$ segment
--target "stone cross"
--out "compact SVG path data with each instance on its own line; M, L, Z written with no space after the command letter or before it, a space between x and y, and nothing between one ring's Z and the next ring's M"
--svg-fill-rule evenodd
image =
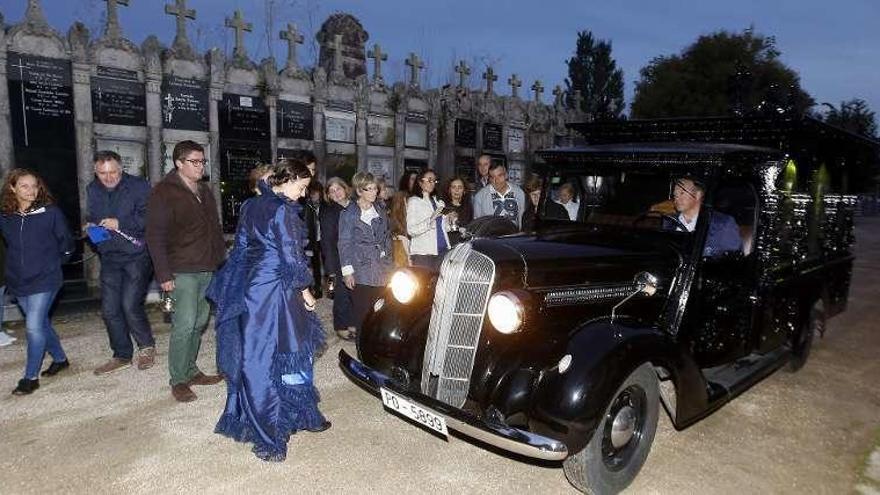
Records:
M534 93L534 101L539 102L541 101L541 95L544 91L544 88L540 80L536 80L534 84L531 87L531 89Z
M233 53L234 58L246 58L247 56L243 41L243 36L244 32L251 32L253 28L252 24L245 21L241 12L238 8L234 14L233 18L225 18L225 26L234 30L235 32L235 47Z
M288 41L288 46L287 69L296 69L298 65L296 54L296 45L304 43L304 36L298 32L295 25L291 23L288 23L286 31L280 31L280 38L282 39Z
M486 81L486 94L493 94L493 85L494 81L497 81L498 77L494 72L491 66L488 66L486 72L482 76Z
M107 3L107 16L105 28L105 35L109 38L117 38L121 37L121 31L118 20L117 7L118 5L127 6L129 5L129 0L105 0Z
M381 62L387 60L388 56L387 54L382 52L379 44L374 44L373 49L368 54L368 58L374 59L374 67L373 82L377 85L384 85L384 80L381 74Z
M333 51L333 68L331 76L335 78L340 78L344 75L343 68L343 34L335 34L333 41L330 45L330 47Z
M419 59L415 53L411 52L408 58L406 59L405 64L411 68L410 81L410 85L417 88L419 85L420 69L424 68L424 63Z
M552 93L554 96L554 105L559 106L561 105L564 92L561 87L560 85L556 85Z
M522 81L518 78L516 74L514 74L508 79L508 83L511 87L511 93L513 98L518 98L518 88L522 86Z
M193 9L187 9L186 4L186 0L175 0L175 5L165 5L165 14L176 16L176 35L174 45L179 45L181 44L188 45L188 39L186 33L186 19L196 20L196 11Z
M458 87L463 88L466 83L466 79L471 73L470 69L463 60L460 60L458 64L454 69L455 72L459 74L459 82Z
M39 0L28 0L25 16L26 22L27 22L33 25L46 26L48 25L41 7Z

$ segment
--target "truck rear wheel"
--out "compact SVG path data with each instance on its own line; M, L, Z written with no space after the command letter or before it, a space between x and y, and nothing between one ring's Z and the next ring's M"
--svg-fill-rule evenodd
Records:
M588 444L579 452L566 459L563 464L565 474L570 483L581 492L592 494L610 494L617 493L627 487L637 475L647 458L656 432L659 409L659 388L657 378L652 366L647 362L631 373L616 392L606 409L603 418Z

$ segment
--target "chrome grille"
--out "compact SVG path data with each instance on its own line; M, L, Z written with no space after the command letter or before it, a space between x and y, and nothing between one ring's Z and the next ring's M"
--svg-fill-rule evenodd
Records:
M467 396L472 369L485 313L495 274L495 266L490 258L472 249L469 242L456 247L447 255L442 264L436 288L425 353L421 386L424 393L456 407L462 407Z

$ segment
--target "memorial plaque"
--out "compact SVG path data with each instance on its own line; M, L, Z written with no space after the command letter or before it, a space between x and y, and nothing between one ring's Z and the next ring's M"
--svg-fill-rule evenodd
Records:
M472 182L476 179L476 170L474 158L467 156L456 156L454 161L455 165L454 169L455 171L455 175L462 177Z
M271 150L260 146L251 146L245 143L237 143L221 147L221 205L224 231L229 233L234 232L237 224L240 207L243 201L254 194L248 188L248 180L251 170L260 164L269 162L271 158Z
M455 124L455 146L474 148L476 147L477 125L475 121L466 119L456 119Z
M512 127L508 127L508 153L522 153L525 149L525 132L523 129Z
M322 165L326 172L326 177L339 177L350 184L353 176L357 171L357 159L356 155L332 154L326 154Z
M426 160L408 159L404 159L404 169L405 173L415 172L420 173L427 168L428 164Z
M224 94L219 107L220 132L222 139L231 139L251 141L269 141L270 136L269 112L261 97L233 94Z
M309 104L282 100L278 100L276 113L277 117L277 137L310 140L314 140L314 125L313 106Z
M406 147L416 148L420 148L424 149L428 148L427 127L426 122L407 120L405 127L405 143Z
M393 171L393 158L390 156L370 156L368 159L368 172L372 174L376 179L383 178L390 184L393 184L392 169Z
M502 150L503 143L502 134L502 125L497 124L485 123L483 126L483 149L488 150Z
M10 110L13 132L13 142L16 147L36 147L75 148L75 132L74 127L71 64L68 60L54 59L9 52L7 56L7 70Z
M144 143L132 141L125 141L101 139L96 139L96 149L113 151L120 155L122 160L121 164L123 171L133 176L146 177L146 168L145 147Z
M207 132L209 128L209 94L206 82L200 80L175 76L167 76L163 79L162 88L162 95L163 127L169 129L175 129Z
M517 185L521 186L523 182L524 174L525 170L525 166L524 162L518 161L510 161L508 165L508 177L509 181Z
M349 112L327 111L325 114L325 132L327 141L331 141L351 143L355 143L356 118L355 114Z
M392 147L395 142L395 126L394 117L385 115L372 114L368 116L368 144L372 145Z
M146 126L146 103L144 83L139 81L137 72L128 70L109 67L98 67L96 75L91 78L91 95L93 119L94 123L134 126Z

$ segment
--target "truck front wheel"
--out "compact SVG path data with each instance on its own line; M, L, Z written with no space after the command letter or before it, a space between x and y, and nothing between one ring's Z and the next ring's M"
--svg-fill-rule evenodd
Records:
M573 486L584 493L597 494L608 494L617 493L627 487L638 474L648 455L656 432L659 409L659 389L656 374L650 364L645 363L631 373L619 388L605 410L603 418L588 444L580 451L565 460L563 466L566 477Z

